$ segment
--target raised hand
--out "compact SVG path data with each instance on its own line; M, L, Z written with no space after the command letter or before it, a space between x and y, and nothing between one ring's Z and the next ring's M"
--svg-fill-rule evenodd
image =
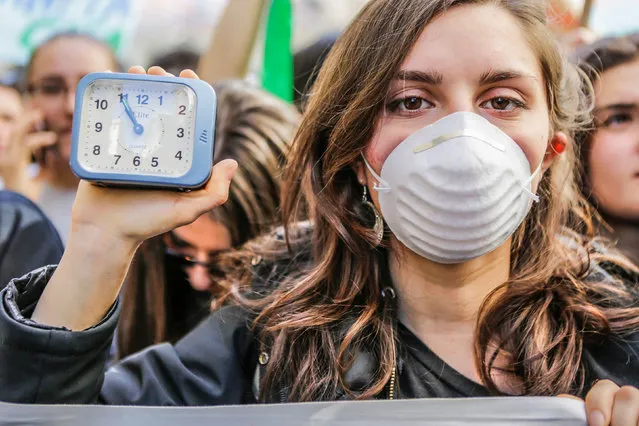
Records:
M11 190L22 193L35 199L37 192L37 183L29 176L27 168L33 154L44 168L49 160L46 155L46 149L53 146L57 140L56 133L40 130L44 127L42 113L36 110L31 110L26 112L14 123L10 125L5 125L0 128L0 176L4 180L5 188Z
M119 189L98 187L87 182L81 182L73 208L71 233L68 245L60 265L40 299L32 318L42 323L63 326L74 330L87 328L100 321L116 298L133 256L138 246L146 239L191 222L204 213L224 203L228 196L229 185L238 164L233 160L224 160L214 166L211 178L204 188L188 193L172 191ZM151 67L147 73L155 75L170 75L158 67ZM183 71L179 76L187 78L198 78L192 71ZM132 67L129 72L136 73L146 72L140 67Z

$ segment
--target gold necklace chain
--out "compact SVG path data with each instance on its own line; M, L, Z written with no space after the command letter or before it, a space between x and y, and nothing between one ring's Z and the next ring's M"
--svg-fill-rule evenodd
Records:
M395 400L396 375L397 363L397 359L395 359L393 365L389 381L388 400ZM384 287L381 292L381 295L385 303L393 301L397 298L394 290L392 286ZM396 330L396 323L393 328Z
M396 365L393 365L393 366L389 383L389 389L388 398L389 400L393 400L395 396L396 375Z

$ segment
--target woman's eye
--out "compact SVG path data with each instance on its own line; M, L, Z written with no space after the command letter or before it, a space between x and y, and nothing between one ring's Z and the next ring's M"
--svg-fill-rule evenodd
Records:
M628 123L632 121L632 116L629 114L625 114L621 113L619 114L615 114L607 118L603 123L603 127L611 127L618 126L622 124Z
M523 102L511 98L503 97L496 97L487 101L482 104L483 107L500 111L510 111L516 108L524 106Z
M411 96L399 99L398 99L391 102L388 107L389 111L393 112L397 111L410 113L414 112L418 112L430 106L430 102L423 98L418 96Z
M422 98L416 97L410 97L403 100L402 105L404 109L413 111L415 110L419 110L425 102Z
M52 95L57 95L61 93L65 90L65 87L61 85L42 85L41 89L43 94Z

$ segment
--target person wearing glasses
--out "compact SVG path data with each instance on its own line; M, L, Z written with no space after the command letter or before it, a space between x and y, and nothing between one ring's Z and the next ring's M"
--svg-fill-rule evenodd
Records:
M219 256L278 225L279 197L281 182L281 168L298 123L299 115L295 109L265 92L239 80L227 80L214 85L218 100L215 145L215 162L234 158L240 165L230 189L229 202L205 214L190 224L146 241L137 252L124 285L121 299L123 310L116 337L116 358L122 358L153 344L166 341L176 342L210 314L212 306L223 299L227 289L218 282L224 273L219 261Z
M16 157L32 158L38 163L39 171L35 179L25 181L24 167L12 170L3 177L6 183L6 189L17 191L32 198L52 221L65 242L70 232L71 218L71 210L79 181L69 166L72 120L75 103L75 88L80 79L88 73L119 69L115 54L108 45L86 34L72 33L61 33L54 36L35 49L25 69L26 97L26 111L21 117L8 145L21 148L22 152Z

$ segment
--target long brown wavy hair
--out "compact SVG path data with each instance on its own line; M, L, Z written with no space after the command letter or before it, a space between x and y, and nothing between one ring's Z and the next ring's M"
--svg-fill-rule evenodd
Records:
M295 108L246 82L235 80L214 83L218 102L218 111L216 117L215 152L215 162L230 158L237 161L240 165L231 184L228 201L222 206L208 213L211 219L224 225L230 231L232 247L237 247L279 224L280 214L280 197L282 182L282 169L299 121L299 115ZM209 312L208 306L195 303L195 297L185 294L192 290L188 287L177 287L180 283L166 282L170 278L184 280L179 276L167 277L164 236L158 236L147 241L138 249L126 279L122 295L122 313L118 334L118 356L123 357L155 343L178 340ZM211 298L223 300L229 289L223 285L223 281L215 280ZM189 318L178 318L183 310L188 313ZM189 304L194 306L176 306L179 304Z
M333 48L319 74L294 144L286 171L283 198L283 220L288 232L295 228L299 213L308 205L313 228L311 239L312 263L309 271L284 281L274 292L256 302L240 296L243 283L238 284L237 298L258 312L255 322L261 340L271 353L261 384L261 399L265 399L285 388L290 401L312 401L334 399L343 389L350 398L372 398L383 392L396 362L398 349L394 307L382 299L382 290L391 284L388 269L390 232L386 232L382 246L374 248L375 235L361 199L361 187L353 170L371 137L385 101L386 91L399 68L427 24L448 9L464 5L495 4L511 13L519 22L542 66L552 129L572 136L589 118L589 108L577 70L563 59L546 24L544 4L537 0L372 0L364 7ZM475 360L483 382L495 395L501 393L493 378L496 355L505 354L514 375L523 383L522 395L581 394L587 386L581 352L590 341L614 334L622 336L637 329L639 321L635 289L618 282L592 279L590 264L602 262L632 269L631 264L602 246L594 250L590 207L580 194L575 181L576 151L572 142L545 174L537 190L540 198L513 237L511 251L511 279L486 297L479 313L475 339ZM345 375L359 352L367 352L378 363L371 381L364 388L352 389Z

